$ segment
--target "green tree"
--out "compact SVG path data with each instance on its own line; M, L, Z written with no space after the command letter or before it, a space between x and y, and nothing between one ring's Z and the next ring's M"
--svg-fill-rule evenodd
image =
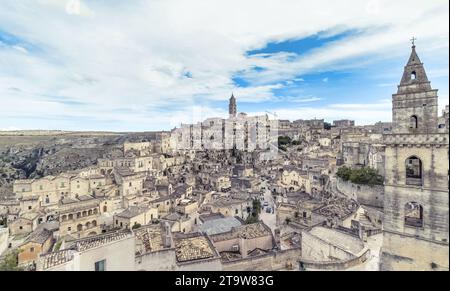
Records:
M324 122L324 129L326 130L330 130L332 126L330 123L326 122Z
M348 167L344 166L339 168L336 175L345 181L350 181L355 184L368 185L372 186L375 185L383 185L384 178L374 169L367 167L362 168L358 169L352 169Z
M352 169L346 166L343 166L339 168L336 175L340 178L344 180L344 181L348 181L350 178L351 172L352 174Z
M18 256L19 252L18 250L14 250L5 256L0 262L0 271L22 271L23 269L18 267Z
M249 214L245 222L246 224L250 224L255 223L259 221L259 216L261 212L262 207L261 206L261 201L258 199L253 199L252 204L252 212L250 213Z
M278 145L280 146L287 145L291 144L292 141L290 137L286 136L279 136L278 139Z

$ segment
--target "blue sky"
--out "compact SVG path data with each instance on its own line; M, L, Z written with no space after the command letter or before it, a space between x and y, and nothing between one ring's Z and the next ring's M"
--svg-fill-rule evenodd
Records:
M323 0L311 1L287 0L281 1L222 1L138 0L130 2L91 0L58 0L22 1L5 0L0 2L0 129L40 129L137 131L170 129L182 123L195 122L208 117L227 117L228 99L233 91L238 100L238 110L252 115L273 112L281 119L323 118L329 121L341 118L353 118L359 125L391 120L391 96L395 91L411 49L409 39L415 35L418 54L424 64L433 87L439 90L441 110L448 102L449 55L448 0L425 1L349 0L339 2Z

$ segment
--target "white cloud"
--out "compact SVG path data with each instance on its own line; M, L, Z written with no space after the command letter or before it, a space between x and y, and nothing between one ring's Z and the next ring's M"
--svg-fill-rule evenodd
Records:
M382 0L310 1L286 0L281 2L273 0L222 1L182 0L126 1L48 0L26 1L5 0L0 2L0 28L32 44L32 48L18 44L13 49L0 46L0 114L13 117L62 115L73 118L88 118L120 121L131 129L147 124L149 129L167 128L174 116L191 114L182 109L198 106L210 108L209 103L219 100L227 100L232 90L240 101L257 102L276 99L272 91L286 86L285 80L302 82L298 75L313 71L347 66L349 60L368 56L403 55L410 36L417 35L421 51L440 52L448 48L448 22L448 1L392 1ZM245 51L264 47L270 41L297 39L322 31L333 34L355 28L363 32L344 41L338 41L300 56L289 53L247 57ZM328 116L348 112L341 108L330 106L322 110L302 108L300 112L307 115ZM236 87L231 78L237 72L243 72L253 86L244 88ZM223 109L204 109L207 113L223 115ZM251 69L256 66L266 68L261 73ZM286 109L286 114L298 115L290 109ZM448 75L448 70L435 72ZM47 95L57 96L49 101ZM360 62L354 62L351 66L358 66ZM20 91L8 90L17 87Z
M314 107L302 107L280 108L275 110L278 118L283 119L295 120L300 119L311 119L315 118L324 119L329 122L340 119L348 119L355 120L358 125L372 124L379 121L391 121L391 117L392 113L391 108L391 104L383 103L378 104L335 104L318 108ZM251 114L264 114L261 112L254 112Z

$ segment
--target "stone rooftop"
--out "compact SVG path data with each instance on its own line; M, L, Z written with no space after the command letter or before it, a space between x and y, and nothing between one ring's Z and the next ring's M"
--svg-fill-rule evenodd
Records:
M133 231L135 235L137 244L142 243L141 249L135 250L139 253L144 253L158 251L164 249L161 227L158 225L152 225L148 226L143 226Z
M184 262L212 258L216 256L215 250L209 241L205 236L194 236L196 237L183 238L177 239L175 243L175 249L176 258L178 262Z
M130 207L121 212L116 215L117 217L126 218L131 218L136 216L148 210L147 208L135 206L130 206Z
M256 223L243 225L236 227L232 228L229 232L213 235L212 234L211 238L213 242L228 240L238 238L249 239L261 237L270 235L271 236L272 234L269 228L262 222L258 222Z
M55 252L50 253L42 256L43 260L43 268L44 270L50 268L60 265L72 260L73 256L76 251L72 249L64 249L66 250L62 250Z
M232 205L237 204L245 203L247 201L243 199L239 199L228 197L220 197L218 198L210 203L210 204L215 206L218 207L224 207Z
M84 251L100 246L132 236L132 233L129 231L119 231L117 232L104 234L75 241L73 247L78 251Z
M358 203L352 200L345 198L334 198L334 199L327 201L325 205L313 211L313 212L326 217L333 217L338 216L341 220L347 217L356 211L358 207Z
M49 238L52 234L52 232L44 228L42 229L38 229L32 233L28 239L27 238L26 243L29 242L33 242L37 243L42 244L49 239Z

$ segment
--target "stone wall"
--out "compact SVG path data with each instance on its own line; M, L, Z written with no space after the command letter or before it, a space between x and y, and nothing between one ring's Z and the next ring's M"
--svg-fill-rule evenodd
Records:
M382 208L384 200L384 187L380 185L376 185L372 186L355 184L348 181L344 181L338 177L337 182L337 189L348 197L355 200L359 203L365 205Z
M222 269L222 265L219 257L216 258L214 258L205 260L193 261L185 263L179 263L177 269L179 271L221 271Z
M137 255L135 258L135 270L138 271L173 271L177 269L176 263L175 252L172 248L167 250L163 250L159 251L151 252L141 255Z
M8 242L9 232L8 228L6 228L0 227L0 256L8 247Z
M362 255L354 258L342 261L334 261L320 262L303 259L299 261L300 266L300 270L345 270L363 263L370 258L370 251L368 248Z
M311 234L307 231L302 231L302 259L306 260L315 261L330 261L331 257L341 260L348 260L353 259L356 257L352 254L319 238Z
M380 263L380 269L384 271L399 270L405 271L414 270L425 270L423 271L440 270L449 271L449 247L448 243L438 243L431 241L419 239L398 233L384 232L383 239L383 246L381 250Z
M274 252L270 252L261 256L251 257L234 261L226 262L222 262L223 267L223 271L267 271L282 270L286 270L288 266L295 266L301 257L301 248L294 248L292 249Z

